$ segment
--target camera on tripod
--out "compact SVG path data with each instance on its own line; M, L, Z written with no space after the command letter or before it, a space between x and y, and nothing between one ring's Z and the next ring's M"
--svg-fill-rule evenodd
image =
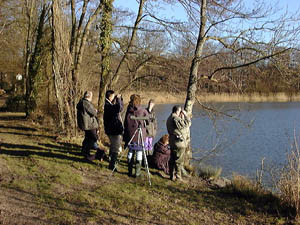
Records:
M130 116L130 119L135 120L140 120L140 121L144 120L148 120L151 118L149 116L141 117L134 116Z
M137 121L139 126L143 125L142 124L142 122L144 122L144 126L145 126L145 122L150 119L149 116L140 117L142 116L139 117L135 116L130 116L130 119Z

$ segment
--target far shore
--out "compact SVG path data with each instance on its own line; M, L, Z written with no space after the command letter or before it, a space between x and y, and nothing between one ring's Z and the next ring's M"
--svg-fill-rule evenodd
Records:
M251 93L253 94L233 94L223 93L219 94L209 93L199 93L196 98L201 102L281 102L300 101L300 93L298 94L275 93L267 94ZM139 94L142 98L142 103L146 105L150 98L155 100L156 104L167 104L184 103L185 101L186 93L174 93L162 92L146 91L140 92L127 92L123 95L125 103L127 103L131 94L136 93L134 94Z

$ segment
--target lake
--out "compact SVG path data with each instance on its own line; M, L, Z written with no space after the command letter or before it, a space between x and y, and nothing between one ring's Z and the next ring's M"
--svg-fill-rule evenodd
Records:
M208 106L217 109L234 116L234 118L225 116L215 116L210 113L206 113L196 102L194 107L191 131L193 153L193 157L198 158L205 158L202 162L213 166L222 168L222 176L229 177L234 173L245 175L249 177L255 177L256 171L261 165L262 158L265 158L265 166L279 165L285 162L287 151L291 149L291 145L294 137L294 130L298 138L300 134L299 128L300 126L300 102L265 102L263 103L212 103ZM158 122L158 132L156 140L167 132L165 124L173 106L168 104L156 105L155 109ZM214 154L207 158L205 156L215 148Z

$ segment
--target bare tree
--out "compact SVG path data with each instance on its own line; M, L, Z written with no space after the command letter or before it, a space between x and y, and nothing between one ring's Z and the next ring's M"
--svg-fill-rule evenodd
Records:
M111 34L112 30L112 1L108 0L103 2L104 6L102 18L100 28L101 26L100 42L101 40L101 59L102 57L101 66L101 72L99 92L98 105L99 112L103 112L104 100L104 96L106 91L108 87L116 84L120 77L121 67L125 64L127 59L130 54L130 51L134 44L137 35L138 27L144 17L143 12L143 8L146 0L139 0L139 8L137 16L130 36L129 41L126 48L123 53L123 55L117 66L115 73L112 72L110 68L110 51L112 42L112 38Z
M23 61L24 45L26 38L26 22L24 16L24 1L16 0L2 0L0 3L0 58L0 66L1 72L8 73L23 73L24 63Z
M250 66L263 60L267 60L285 52L291 47L290 45L297 35L299 31L298 27L287 28L287 24L294 22L293 18L286 15L279 16L275 14L272 8L263 4L263 3L256 5L251 9L245 8L242 1L238 0L227 1L223 0L219 1L211 0L179 0L189 16L190 22L193 22L198 31L195 36L197 41L193 58L190 68L189 81L187 88L187 94L185 104L185 110L191 115L193 107L196 100L196 95L199 79L205 78L218 83L218 74L228 78L226 71ZM236 56L234 61L230 61L230 64L215 67L210 74L203 74L199 77L199 66L205 58L215 57L219 54L224 54L224 52L230 52ZM203 51L205 43L216 42L220 50L210 55ZM269 38L263 35L266 31L269 35Z
M291 17L284 15L279 16L275 14L272 8L263 4L256 5L253 9L246 9L243 5L242 1L226 1L203 0L199 1L180 1L187 11L191 19L199 28L196 47L190 72L190 76L185 107L188 112L192 114L192 108L195 101L195 96L197 89L197 83L200 78L204 78L218 82L218 74L227 75L223 72L226 71L246 67L257 63L264 60L267 60L285 52L290 49L292 41L295 41L296 34L299 32L299 28L288 29L284 28L287 23L293 22ZM227 65L222 65L213 69L210 74L204 74L199 78L199 66L205 58L214 57L218 54L222 54L227 51L235 55L235 60L228 61ZM203 50L205 43L216 42L219 47L219 51L211 55L207 55ZM263 33L268 33L269 37L262 36Z
M71 72L72 58L68 46L69 41L66 31L67 30L66 19L64 16L62 9L62 4L57 0L53 0L52 3L52 61L52 68L54 77L55 91L57 102L59 121L59 126L63 131L67 126L71 125L72 128L75 128L74 120L73 115L74 115L71 111L71 107L69 101L71 100L71 96L69 96L70 89L72 86L72 80L70 70Z
M52 42L53 46L52 51L52 55L53 71L55 83L56 96L58 104L59 118L59 122L61 129L65 130L68 135L76 133L76 104L82 92L78 80L79 72L81 65L84 50L88 35L92 24L100 13L102 6L102 1L100 1L92 11L91 15L87 15L89 0L83 0L82 10L78 22L77 19L76 12L77 8L75 0L72 0L70 5L71 9L71 32L66 32L70 30L67 21L67 15L62 9L68 5L61 1L53 0L52 3Z

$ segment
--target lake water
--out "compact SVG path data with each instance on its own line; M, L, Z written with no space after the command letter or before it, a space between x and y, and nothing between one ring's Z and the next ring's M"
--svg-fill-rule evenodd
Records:
M260 168L262 158L265 158L265 165L269 166L282 164L285 160L287 151L290 150L294 135L294 130L298 138L300 135L300 102L291 102L279 103L214 103L209 106L235 116L235 118L224 116L215 117L206 113L200 106L195 104L193 114L191 133L193 153L193 157L204 158L211 149L216 149L217 153L202 161L207 164L222 168L222 176L229 177L235 172L250 177L255 177L256 169ZM164 105L156 105L155 109L158 121L158 133L156 139L167 133L166 126L166 120L170 114L173 105L166 104Z

